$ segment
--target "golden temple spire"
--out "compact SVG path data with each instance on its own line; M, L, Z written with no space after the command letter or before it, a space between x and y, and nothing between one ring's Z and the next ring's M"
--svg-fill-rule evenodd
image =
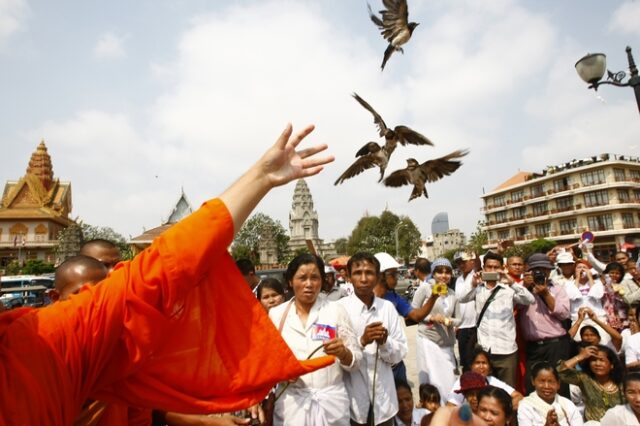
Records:
M43 185L46 190L49 190L53 181L53 170L50 156L48 152L43 138L36 150L32 155L27 168L27 173L37 177Z

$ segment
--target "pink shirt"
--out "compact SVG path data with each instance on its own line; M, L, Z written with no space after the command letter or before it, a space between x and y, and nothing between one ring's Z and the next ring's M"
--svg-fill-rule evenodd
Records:
M555 285L550 285L549 290L555 301L555 306L553 311L549 311L549 309L541 297L534 293L534 303L530 305L520 305L518 319L526 341L536 341L555 338L566 335L566 331L562 325L562 321L568 319L570 315L570 301L565 291L562 287Z

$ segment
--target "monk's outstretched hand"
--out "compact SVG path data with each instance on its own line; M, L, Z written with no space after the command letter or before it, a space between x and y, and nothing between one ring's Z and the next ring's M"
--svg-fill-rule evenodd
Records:
M264 154L259 163L265 176L269 179L269 182L272 187L283 185L293 180L315 175L321 171L324 165L334 161L334 156L317 156L317 154L327 149L327 144L321 144L306 149L296 150L302 140L314 130L314 125L309 125L302 130L293 134L292 124L288 124L274 145Z

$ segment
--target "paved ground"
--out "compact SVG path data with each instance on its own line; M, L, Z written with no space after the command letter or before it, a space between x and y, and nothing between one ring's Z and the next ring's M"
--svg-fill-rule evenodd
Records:
M418 395L418 390L419 384L416 366L416 336L418 325L412 325L414 326L405 327L405 331L408 343L409 350L407 355L404 361L406 366L407 372L407 378L411 385L412 385L414 397L417 401Z

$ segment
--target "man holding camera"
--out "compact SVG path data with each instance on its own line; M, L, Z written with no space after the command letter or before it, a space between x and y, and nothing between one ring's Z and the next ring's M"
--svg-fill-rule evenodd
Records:
M482 272L474 274L469 291L460 298L460 302L467 302L475 300L476 311L478 312L477 327L477 334L478 344L486 351L490 353L490 360L493 366L493 375L511 386L516 387L516 374L518 359L516 336L516 326L513 312L515 305L529 305L534 302L534 296L521 285L516 283L505 273L504 262L501 255L489 251L485 254Z
M530 375L531 368L536 362L547 361L555 366L559 360L569 359L571 344L562 322L570 317L570 300L563 287L555 284L548 278L553 266L546 254L537 253L530 256L527 260L527 272L524 276L523 285L534 295L534 302L529 305L519 307L519 322L526 341L526 370L525 383L528 393L533 390ZM562 384L560 393L568 397L569 393L568 385Z

